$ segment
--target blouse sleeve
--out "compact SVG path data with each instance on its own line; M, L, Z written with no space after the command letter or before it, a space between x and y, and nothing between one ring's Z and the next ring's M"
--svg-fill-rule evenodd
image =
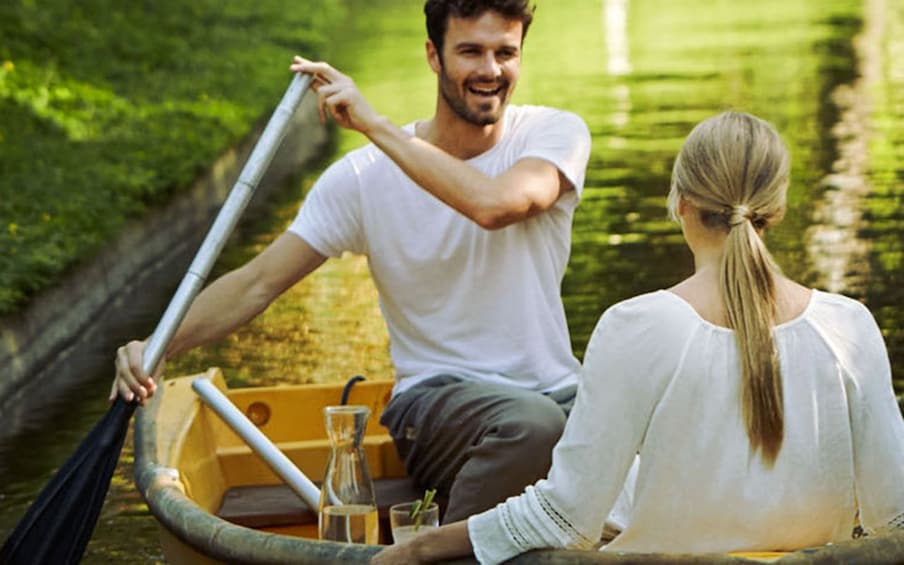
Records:
M553 451L552 466L547 479L541 480L517 497L513 497L493 509L468 519L468 530L476 557L482 563L499 563L528 550L544 547L565 548L589 548L600 540L605 520L622 488L625 478L642 442L649 420L669 376L675 371L678 360L668 352L676 348L652 346L660 343L664 314L650 315L643 303L635 300L617 305L604 314L595 329L587 348L576 400L561 439ZM641 355L638 344L647 344Z
M847 384L851 424L853 436L856 494L860 509L860 521L865 530L874 532L891 527L904 528L904 427L904 421L894 395L888 356L879 328L866 308L862 307L857 325L859 338L851 357L853 377Z

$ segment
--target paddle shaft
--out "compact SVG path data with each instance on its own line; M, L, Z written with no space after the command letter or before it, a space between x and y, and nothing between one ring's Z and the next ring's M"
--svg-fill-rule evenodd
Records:
M203 242L200 248L152 335L144 351L142 368L146 374L152 374L159 363L194 299L204 284L211 269L247 205L289 128L292 116L297 109L312 80L310 75L297 73L271 117Z
M192 380L192 388L208 406L212 408L268 465L278 475L292 488L311 509L319 509L320 489L301 472L282 451L277 448L210 380L202 378Z

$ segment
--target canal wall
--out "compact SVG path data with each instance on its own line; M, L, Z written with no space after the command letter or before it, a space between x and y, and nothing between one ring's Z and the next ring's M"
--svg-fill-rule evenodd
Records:
M29 413L54 400L108 367L112 383L115 347L128 340L148 335L161 315L267 123L268 114L246 139L226 152L189 188L164 205L156 207L127 225L116 240L109 243L93 258L69 270L54 287L38 295L21 311L0 319L0 410L4 430L0 435L15 433L19 423L28 419ZM305 164L322 154L328 143L328 131L319 121L316 97L308 94L294 115L288 132L245 212L244 217L255 214L273 193L299 174Z

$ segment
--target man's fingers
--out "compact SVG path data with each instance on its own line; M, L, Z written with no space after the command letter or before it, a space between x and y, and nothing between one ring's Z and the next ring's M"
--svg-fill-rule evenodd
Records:
M115 396L118 395L128 402L132 401L135 395L131 390L128 384L121 378L117 377L114 381L111 393L111 400L115 400Z
M345 108L348 103L348 96L343 93L341 89L334 88L335 85L331 85L329 90L324 89L318 92L319 98L319 110L321 122L326 123L328 115L342 124L347 120L347 115Z
M322 85L318 90L318 95L327 99L341 93L354 84L349 81L338 81L336 82Z
M127 383L121 380L117 380L120 395L128 402L137 401L143 406L145 402L145 398L140 394L130 388ZM140 386L138 390L143 390Z
M125 400L130 401L136 397L143 403L144 398L148 397L155 387L153 379L144 374L142 366L143 358L143 348L141 342L132 342L117 349L116 372L116 380L114 385Z
M345 76L327 63L310 61L299 56L294 56L293 62L290 66L291 71L309 74L315 77L315 82L319 81L322 84L329 84ZM315 84L315 88L320 85Z
M143 347L135 346L135 342L132 342L126 346L127 354L127 364L132 374L136 376L138 380L143 382L145 378L143 367Z
M327 63L319 62L307 62L295 64L294 66L297 72L301 72L313 75L319 80L327 84L333 82L334 80L342 75Z
M313 62L296 55L290 68L294 71L308 73L315 77L312 86L318 97L318 109L321 122L325 124L330 116L340 127L362 131L365 124L372 118L374 113L358 90L354 81L325 62Z
M123 346L117 349L116 372L117 383L118 381L131 388L131 383L135 381L129 355L127 346ZM123 390L121 386L119 390Z

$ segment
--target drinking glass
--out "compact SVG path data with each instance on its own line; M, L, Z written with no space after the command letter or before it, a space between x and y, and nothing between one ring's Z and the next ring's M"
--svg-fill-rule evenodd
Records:
M436 503L432 503L421 511L418 516L412 516L412 512L416 502L409 502L394 505L390 507L390 524L394 543L403 543L429 528L435 528L439 526L439 508Z

